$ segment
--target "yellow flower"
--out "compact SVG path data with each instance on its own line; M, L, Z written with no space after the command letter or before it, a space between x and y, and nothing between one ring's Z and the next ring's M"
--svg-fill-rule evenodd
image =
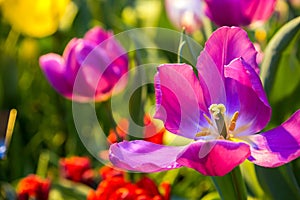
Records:
M56 32L59 26L60 21L64 15L67 7L70 2L70 0L16 0L3 0L1 5L4 18L8 21L15 30L23 34L34 37L43 37L48 36Z

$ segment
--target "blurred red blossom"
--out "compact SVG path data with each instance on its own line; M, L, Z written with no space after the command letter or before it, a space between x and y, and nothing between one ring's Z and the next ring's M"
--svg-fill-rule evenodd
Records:
M115 129L111 129L107 138L108 142L111 144L118 142L118 140L122 140L126 139L126 137L128 133L129 123L127 119L123 118L124 119L120 119Z
M144 119L144 123L145 127L144 136L145 140L154 143L159 144L163 144L163 137L166 130L164 127L159 127L154 123L153 119L149 114L145 114Z
M103 179L108 179L114 177L122 177L124 178L125 173L124 171L116 170L115 168L107 166L103 166L103 167L99 169L99 173L102 179L105 180Z
M59 162L60 168L60 172L61 176L67 179L77 182L81 182L86 184L89 185L93 184L94 175L94 171L91 168L91 162L89 158L87 157L72 156L74 157L65 158L61 158Z
M149 114L145 114L144 117L144 126L145 124L144 131L144 140L158 144L162 144L163 142L163 135L165 131L166 131L164 127L163 128L159 127L154 123L153 119ZM118 142L118 140L125 140L127 139L129 123L127 119L123 118L118 123L115 129L116 130L111 130L108 136L108 142L111 144Z
M170 185L167 183L162 183L161 186L164 191L164 195L160 193L156 184L148 177L144 177L136 183L133 183L125 179L125 173L116 169L105 166L100 169L100 174L103 179L99 184L96 190L91 190L87 196L87 200L170 200Z
M145 114L144 117L144 130L143 137L140 139L154 143L159 144L163 144L163 140L164 134L166 130L164 127L160 127L155 123L154 122L153 117L150 116L150 114ZM108 136L107 137L107 141L109 145L126 140L128 140L128 135L131 133L128 133L129 125L129 120L125 118L121 118L117 123L117 127L116 125L115 129L111 129ZM108 151L104 150L99 153L99 157L104 160L109 160L108 155Z
M50 180L46 179L43 179L36 175L32 174L20 180L17 190L18 200L29 200L33 199L38 200L48 200L49 193L50 189L50 184L51 186Z

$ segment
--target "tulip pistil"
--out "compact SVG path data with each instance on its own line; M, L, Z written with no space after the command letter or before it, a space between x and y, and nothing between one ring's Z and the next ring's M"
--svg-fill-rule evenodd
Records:
M210 118L207 114L203 113L203 115L205 119L208 123L210 127L211 128L202 128L202 130L196 134L196 138L200 137L209 136L214 136L215 138L222 139L230 139L234 137L234 133L233 133L236 127L236 123L238 119L239 115L239 112L237 111L234 113L229 122L228 116L226 116L226 107L222 104L212 104L208 109L210 113L211 117Z
M212 116L216 123L218 131L221 134L219 135L224 137L222 138L227 138L227 133L226 126L225 122L224 115L226 111L226 107L222 104L212 104L209 108L209 110Z

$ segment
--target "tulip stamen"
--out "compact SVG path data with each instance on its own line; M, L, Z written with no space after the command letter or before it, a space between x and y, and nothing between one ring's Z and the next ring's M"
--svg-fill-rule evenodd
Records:
M229 131L234 131L234 130L236 126L236 122L238 118L239 114L239 113L237 110L233 115L231 119L230 124L228 128Z
M195 136L197 137L206 136L210 135L210 132L208 128L204 128L202 131L198 132Z
M203 114L203 115L206 120L209 124L213 126L213 123L209 117L204 113Z

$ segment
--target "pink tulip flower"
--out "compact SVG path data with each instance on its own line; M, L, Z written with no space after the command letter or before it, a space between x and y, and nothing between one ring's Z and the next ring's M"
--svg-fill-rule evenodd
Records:
M120 77L125 76L128 70L128 58L126 53L122 46L116 41L111 33L105 31L99 27L95 27L87 32L82 39L75 38L70 41L66 47L62 56L52 53L41 56L39 61L41 68L49 82L55 89L59 93L66 98L74 101L83 102L94 101L98 102L107 100L112 94L113 88L116 91L123 89L127 83L126 78L122 78ZM124 81L119 82L120 79Z
M200 55L196 66L198 74L194 73L192 66L185 64L164 64L159 66L155 77L156 109L155 117L163 121L166 129L170 132L189 139L190 143L182 146L167 146L140 140L119 142L110 146L110 160L116 166L123 169L144 172L155 172L182 167L192 168L205 175L216 176L223 176L247 159L257 165L267 167L278 167L295 159L300 156L300 109L286 121L276 128L258 134L269 122L271 115L271 109L257 71L256 56L257 52L243 29L236 27L222 27L215 31L206 43L204 49Z

